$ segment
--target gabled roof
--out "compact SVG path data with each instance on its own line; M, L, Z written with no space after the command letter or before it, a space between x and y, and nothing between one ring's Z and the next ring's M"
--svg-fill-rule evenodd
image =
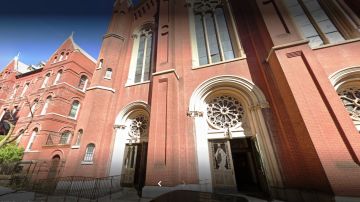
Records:
M89 54L84 50L76 43L75 42L73 38L73 32L59 47L55 52L54 54L58 52L60 50L66 47L68 42L70 46L71 47L67 47L72 49L74 50L77 50L89 59L95 63L98 61L95 59Z

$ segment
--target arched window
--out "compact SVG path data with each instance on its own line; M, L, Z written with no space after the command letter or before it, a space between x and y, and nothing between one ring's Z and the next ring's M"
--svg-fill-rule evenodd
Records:
M150 76L152 71L153 55L153 41L154 36L153 29L149 27L141 30L136 36L134 40L134 44L132 60L131 65L131 70L129 73L129 82L132 83L137 83L146 81L150 80Z
M37 99L36 98L31 106L30 111L28 115L28 117L33 116L37 107L38 103L39 100Z
M241 56L240 52L240 48L237 42L235 29L232 24L230 10L227 4L222 1L219 1L194 0L193 7L194 23L193 23L195 34L194 38L196 41L196 47L197 51L194 55L194 66L199 66L233 59Z
M357 130L360 131L360 107L358 101L360 98L360 67L350 67L348 68L342 69L335 73L330 76L329 78L341 100L343 104L354 124Z
M83 161L86 162L92 162L93 160L94 153L95 149L95 145L91 143L87 145Z
M105 78L106 79L111 79L112 75L112 69L111 68L107 68L105 75L104 79Z
M339 6L339 3L344 5L344 2L340 3L341 2L335 3L334 1L316 0L284 0L287 8L295 23L304 37L310 40L310 46L315 47L327 44L336 43L341 42L345 40L359 37L359 33L358 31L349 20L350 18L347 17Z
M45 88L47 84L50 77L50 73L48 73L48 75L47 73L45 77L42 85L41 88Z
M80 144L81 138L83 134L83 130L81 128L78 132L75 144L77 146L81 145Z
M64 53L63 51L60 55L59 59L58 60L58 61L62 61L64 57Z
M53 84L55 85L55 84L59 83L60 80L63 72L63 70L59 70L57 73L56 77Z
M24 135L25 131L23 128L22 131L21 129L17 135L18 137L16 140L16 145L18 145L21 140L22 136Z
M29 87L30 83L26 83L24 86L23 90L20 96L21 97L23 97L25 94Z
M10 99L14 98L16 94L18 89L19 89L19 85L16 85L14 88L14 89L10 97Z
M73 102L71 106L71 109L69 113L69 117L74 118L76 119L80 106L80 102L76 100L74 101Z
M38 128L35 128L32 132L30 139L26 148L26 151L30 151L31 150L36 137L38 132Z
M88 80L87 76L83 75L82 75L79 82L78 87L79 89L84 90L86 89L86 87Z
M342 89L338 91L338 93L345 107L349 113L350 116L353 120L360 121L360 108L358 105L358 101L360 98L360 88L355 86L351 86L353 87L342 88Z
M99 61L98 68L96 69L101 69L103 65L103 59L100 59Z
M41 112L41 115L45 115L47 111L50 101L51 103L52 97L50 96L48 96L44 104L43 108Z
M0 120L1 122L3 118L7 111L7 108L4 108L0 116Z
M71 133L70 131L63 131L65 132L61 133L60 140L59 139L59 144L69 144Z

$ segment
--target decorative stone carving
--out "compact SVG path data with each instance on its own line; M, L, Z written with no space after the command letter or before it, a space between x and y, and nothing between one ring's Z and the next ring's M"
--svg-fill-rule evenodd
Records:
M345 89L338 93L344 105L352 119L359 121L360 121L360 88L352 87Z
M202 117L203 116L203 112L197 111L188 111L187 114L188 117Z
M129 136L133 139L135 140L139 140L139 139L147 136L148 123L148 119L144 115L140 115L131 120L129 132Z
M217 7L222 4L221 0L195 0L193 4L193 8L195 13L201 13L210 12L208 11L213 12L216 8Z
M225 96L219 96L214 98L208 102L207 110L207 114L208 122L216 128L223 129L233 128L238 127L240 123L241 123L244 116L244 111L243 107L240 102L236 98L229 96L223 95Z

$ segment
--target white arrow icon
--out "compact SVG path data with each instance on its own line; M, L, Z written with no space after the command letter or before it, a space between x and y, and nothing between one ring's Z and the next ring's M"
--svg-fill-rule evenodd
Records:
M161 184L162 181L159 181L158 184L161 188L162 185Z

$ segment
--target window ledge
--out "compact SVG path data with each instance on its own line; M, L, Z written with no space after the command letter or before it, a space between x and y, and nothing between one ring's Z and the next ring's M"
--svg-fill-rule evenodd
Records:
M30 153L39 153L41 151L35 150L26 150L23 152Z
M68 116L67 118L72 120L76 120L76 117L74 117Z
M104 77L104 79L108 80L112 80L111 79L110 77Z
M79 149L80 147L80 145L74 145L70 148L75 149Z
M209 67L223 64L230 63L236 61L238 61L246 59L246 56L242 56L242 57L235 58L230 60L223 61L215 63L208 64L194 67L192 67L192 70L200 69Z
M93 165L93 161L83 161L82 160L81 165Z
M316 47L311 48L314 50L316 50L326 48L336 46L350 43L355 42L356 42L360 41L360 37L352 39L351 39L340 42L328 44Z
M147 81L146 81L135 83L129 83L125 84L125 87L130 87L144 84L150 83L150 80Z

